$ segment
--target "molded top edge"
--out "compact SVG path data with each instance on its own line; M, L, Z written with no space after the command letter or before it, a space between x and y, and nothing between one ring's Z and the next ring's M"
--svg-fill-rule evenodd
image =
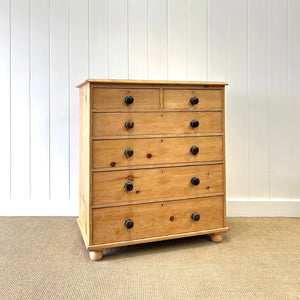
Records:
M200 81L179 81L159 80L132 80L112 79L88 79L81 83L81 84L77 85L77 87L81 87L83 85L87 83L101 83L130 84L164 84L183 85L215 85L224 86L229 84L225 82L220 82Z

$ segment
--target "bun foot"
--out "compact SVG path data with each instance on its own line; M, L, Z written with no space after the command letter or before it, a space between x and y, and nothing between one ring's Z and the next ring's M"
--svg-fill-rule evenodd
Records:
M216 243L222 242L223 238L223 235L218 233L212 233L214 234L210 234L209 236L211 240L212 241Z
M89 254L91 260L94 261L98 261L102 259L103 255L103 251L90 251Z

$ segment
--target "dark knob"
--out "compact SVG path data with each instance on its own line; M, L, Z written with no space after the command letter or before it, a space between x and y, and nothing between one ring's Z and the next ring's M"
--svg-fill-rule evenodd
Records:
M200 216L197 212L193 212L191 215L191 218L195 221L199 221L200 220Z
M199 185L200 181L199 178L195 177L192 177L191 182L193 185Z
M125 103L128 104L128 105L133 103L134 102L134 98L131 96L126 96L125 99Z
M132 191L133 189L133 184L129 182L126 182L124 186L127 191Z
M125 127L128 129L132 129L134 126L134 122L130 120L127 120L125 123Z
M190 126L193 128L195 128L199 126L199 122L197 120L193 120L190 122Z
M199 148L197 146L193 146L190 148L190 152L194 155L197 155L199 151Z
M124 224L127 229L131 229L134 225L134 223L131 219L127 219L127 221L126 219Z
M130 157L133 156L134 152L132 149L128 148L126 149L125 149L124 153L126 157Z
M198 97L193 97L191 98L190 99L190 103L193 105L198 104L199 101Z

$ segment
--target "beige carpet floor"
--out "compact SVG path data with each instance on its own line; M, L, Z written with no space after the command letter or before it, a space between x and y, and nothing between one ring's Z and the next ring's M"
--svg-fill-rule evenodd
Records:
M300 219L284 218L231 218L227 221L232 230L225 234L222 244L214 244L203 236L105 250L103 260L98 262L90 261L81 238L75 218L57 217L1 217L0 222L0 299L148 299L300 299Z

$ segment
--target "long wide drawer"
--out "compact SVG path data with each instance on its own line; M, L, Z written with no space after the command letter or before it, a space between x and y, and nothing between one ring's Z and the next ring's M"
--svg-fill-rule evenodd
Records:
M93 140L93 168L110 168L128 166L133 166L158 164L177 163L205 162L222 160L223 155L222 140L222 136L209 136L205 137L163 138L133 139L111 140Z
M117 88L113 89L109 88L98 88L94 87L92 94L92 109L98 109L102 111L121 110L133 111L138 110L154 110L160 108L160 89L142 88Z
M93 172L93 205L101 205L113 203L131 202L149 199L160 199L173 197L180 198L188 198L211 194L223 193L223 164L209 165L194 166L176 167L145 169L138 169L118 171L102 172Z
M93 136L97 137L104 136L118 136L123 135L127 136L136 135L161 134L186 134L209 133L218 133L222 132L222 112L166 112L164 113L93 113Z
M182 233L221 228L224 226L224 208L223 197L212 197L208 198L204 198L163 202L124 206L93 209L92 215L93 231L93 244L98 245L122 241L126 241Z
M222 101L222 90L218 89L212 90L190 90L168 89L164 89L164 109L167 110L208 110L212 109L214 110L218 109L222 109L223 106Z

